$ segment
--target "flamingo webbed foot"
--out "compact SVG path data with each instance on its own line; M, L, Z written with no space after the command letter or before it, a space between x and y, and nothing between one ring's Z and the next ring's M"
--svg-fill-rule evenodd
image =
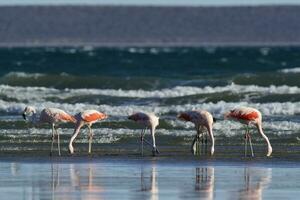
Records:
M152 151L152 155L155 156L160 153L158 149L155 147L153 147Z

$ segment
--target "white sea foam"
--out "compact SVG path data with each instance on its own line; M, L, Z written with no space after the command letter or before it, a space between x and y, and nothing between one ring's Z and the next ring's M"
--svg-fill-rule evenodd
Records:
M174 51L174 49L170 48L153 48L155 47L149 48L136 47L132 47L124 50L128 51L130 53L141 54L148 53L153 54L157 54L162 52L164 53L168 53Z
M262 55L265 56L269 55L269 51L272 49L265 47L264 48L260 48L259 50Z
M1 129L1 134L7 138L5 141L5 139L1 140L1 142L12 141L14 142L21 138L22 143L23 142L48 142L50 141L51 131L49 127L49 129L41 128L32 128L28 129ZM125 134L129 133L128 129L118 129L100 128L96 128L98 129L93 129L94 136L93 141L97 143L112 143L118 141L122 135L127 135ZM81 133L76 140L76 143L86 143L87 141L87 130L83 128L81 131ZM71 136L72 132L73 134L73 129L63 128L64 129L59 128L58 130L61 135L67 135ZM132 132L131 130L130 135L132 135L133 131ZM39 137L36 140L35 137ZM64 139L62 138L62 143ZM66 139L69 140L69 138Z
M132 105L121 105L117 106L105 105L101 105L78 103L74 104L62 103L57 103L46 101L41 102L33 102L29 104L36 107L39 111L40 110L46 107L54 107L62 109L72 114L74 114L83 110L91 109L95 109L106 113L112 117L124 117L128 115L138 111L153 112L162 115L173 113L175 117L177 113L189 110L202 109L207 110L217 117L222 117L224 113L233 108L240 106L248 106L256 108L262 112L263 116L268 116L279 115L288 116L300 114L300 102L287 102L281 103L277 102L271 103L258 103L236 102L228 102L220 101L216 103L189 104L177 105L166 106L148 105L144 106ZM5 112L9 114L18 114L22 112L27 103L9 102L0 100L0 112Z
M9 77L13 77L28 78L33 78L35 79L40 77L45 76L45 74L39 73L33 73L17 72L10 72L6 74L5 73L4 78L7 77L7 78Z
M77 96L95 95L99 95L117 97L144 98L167 98L182 97L191 95L204 94L209 94L226 92L237 93L237 94L244 93L261 93L262 95L273 94L300 94L300 88L296 86L286 86L288 85L276 86L272 85L268 87L264 87L253 85L243 85L229 84L231 85L212 87L208 86L204 87L180 86L158 90L153 90L149 91L145 90L133 90L111 89L67 89L61 90L52 88L40 87L26 87L16 86L0 85L0 93L7 96L11 98L15 98L19 100L28 100L43 101L47 98L53 98L64 99Z
M297 68L288 68L280 70L280 72L285 73L300 73L300 67L295 67Z
M101 90L97 89L74 89L66 90L66 92L70 92L72 94L85 94L104 95L120 97L127 97L148 98L164 98L179 97L200 94L206 94L226 92L238 93L242 93L257 92L267 94L295 94L300 93L300 88L295 86L289 86L285 85L281 86L276 86L272 85L268 87L264 87L253 85L243 85L229 84L231 85L212 87L208 86L204 87L180 86L168 89L164 89L151 91L139 90L123 90L105 89Z
M9 141L14 142L20 140L23 142L50 142L51 130L46 128L31 128L29 129L1 129L1 133L6 139L2 139L0 143ZM113 143L118 141L122 138L127 137L139 137L141 129L117 128L118 129L106 128L93 128L94 136L94 143ZM300 123L283 121L275 121L271 122L266 122L263 124L263 128L266 135L270 134L279 136L283 135L296 134L300 129ZM216 137L221 136L231 137L234 136L243 136L244 132L244 128L240 123L232 121L220 121L215 123L213 129L214 134ZM184 123L188 126L182 127L179 123L175 122L174 129L166 129L158 127L156 131L156 137L158 138L163 135L168 136L195 136L195 131L193 125L190 123ZM81 133L76 140L76 143L87 143L87 129L83 128L81 131ZM70 136L73 132L73 128L59 128L58 130L61 135L66 135ZM259 134L254 126L253 128L253 136L255 137L259 136ZM66 142L70 138L65 139L62 138L62 142Z

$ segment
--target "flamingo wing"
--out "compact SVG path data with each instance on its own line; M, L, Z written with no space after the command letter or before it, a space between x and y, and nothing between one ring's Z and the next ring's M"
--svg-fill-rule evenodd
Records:
M76 121L76 119L71 115L60 109L54 108L48 108L44 110L46 111L45 112L49 117L50 118L54 119L52 120L55 121L67 122L71 122L75 123Z
M255 110L248 108L240 108L242 109L238 109L232 110L230 115L234 118L237 118L238 119L251 121L257 119L259 117L259 113Z
M149 116L147 114L143 113L139 113L141 112L137 113L136 113L129 116L128 118L134 121L144 121L144 122L149 120Z
M76 121L76 119L71 115L64 112L65 113L58 113L57 116L59 119L59 120L68 122L72 122L75 123Z
M106 115L103 113L93 110L88 110L84 112L83 112L81 116L84 121L87 122L91 122L104 119L106 118Z

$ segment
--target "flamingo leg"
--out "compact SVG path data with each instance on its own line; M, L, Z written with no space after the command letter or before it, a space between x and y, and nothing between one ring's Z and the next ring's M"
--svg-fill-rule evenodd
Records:
M249 130L249 126L247 126L247 133L250 146L251 152L251 156L254 157L253 149L251 140L251 136Z
M247 131L246 129L245 138L245 157L247 157L247 146L248 138Z
M201 143L200 154L205 154L204 137L205 137L204 134L205 134L202 127L201 128Z
M54 124L52 124L52 138L51 136L52 141L51 145L50 156L52 156L53 148L55 136L54 129Z
M196 147L197 139L198 141L198 137L196 134L195 136L192 143L191 148L192 153L195 155L196 153L197 148Z
M193 141L192 146L192 151L194 155L199 155L201 154L201 150L204 148L202 147L204 143L203 136L202 128L201 131L199 126L196 128L197 132L197 133ZM200 142L200 138L201 140L201 145Z
M143 141L147 144L152 147L153 144L144 138Z
M205 154L205 140L204 136L205 138L205 133L203 127L200 127L199 130L198 137L198 141L200 141L200 137L201 139L201 146L199 142L199 155L200 154Z
M92 146L93 133L90 125L88 125L89 133L89 144L88 153L91 154Z
M54 129L56 133L57 137L58 153L60 157L61 156L60 145L60 136L56 128L55 127L54 125Z
M198 146L197 145L198 149L198 150L197 154L200 155L202 153L203 147L204 142L202 133L199 132L199 135L197 136L198 138L197 142ZM200 141L201 139L201 143Z
M151 149L153 147L153 143L151 143L148 139L147 141L144 137L143 142L144 140L145 144L149 144L147 145L151 146ZM156 146L155 148L155 153L159 154L160 152L157 148Z
M152 137L152 156L157 156L155 155L160 153L156 146L155 133L154 129L151 127L150 132L150 133Z
M199 126L194 127L196 128L196 132L197 132L194 138L191 146L191 150L194 156L195 155L196 155L199 149L199 134L200 134L199 130Z
M205 134L205 142L204 140L205 144L205 153L209 152L208 151L208 132L206 131L202 134Z
M147 128L143 129L142 128L141 137L140 139L142 143L146 142L144 143L147 144L152 147L153 145L151 142L146 139L145 139L144 135L147 129ZM159 153L158 149L156 152ZM142 146L143 148L143 143Z
M144 152L143 154L144 139L144 135L146 128L144 129L142 129L140 138L141 142L141 154L143 157Z

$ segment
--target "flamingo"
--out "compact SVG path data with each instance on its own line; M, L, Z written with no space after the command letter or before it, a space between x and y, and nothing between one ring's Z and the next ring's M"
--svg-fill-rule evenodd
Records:
M92 129L92 124L107 118L108 116L105 114L95 110L86 110L78 113L74 116L77 122L75 126L75 129L73 134L70 140L69 145L69 151L72 155L74 153L74 149L72 144L75 139L79 133L80 130L82 126L87 125L87 126L89 130L89 145L88 152L90 155L92 146L91 148L93 134Z
M254 108L248 107L239 107L234 109L233 109L226 113L225 115L225 119L233 119L238 121L241 123L246 125L245 140L245 157L247 154L247 141L249 141L251 152L252 157L254 157L253 149L251 140L251 136L249 130L249 126L253 124L257 127L258 131L265 140L267 144L268 148L267 156L269 157L272 153L272 147L267 136L264 133L262 127L262 116L261 112Z
M139 124L143 125L144 128L142 129L141 134L141 141L142 157L143 155L143 144L145 141L148 145L152 145L152 155L154 156L157 154L159 154L159 152L156 146L155 137L155 132L156 128L159 124L159 117L157 117L154 113L150 113L138 112L129 116L128 119L132 120L138 123ZM144 140L144 135L147 128L149 128L152 136L152 144L145 139Z
M214 199L214 195L215 179L215 173L214 167L197 167L196 170L196 174L195 181L196 179L195 186L195 191L201 199L205 199L210 200Z
M60 109L54 108L46 108L41 111L39 115L38 114L36 110L33 106L26 106L24 110L22 115L24 119L29 121L35 125L46 123L51 124L52 128L52 142L51 147L50 156L52 156L53 146L55 138L55 132L57 136L58 152L59 157L61 155L60 148L60 137L58 132L55 126L59 123L64 123L69 122L74 123L76 122L75 118L71 115Z
M200 132L202 131L204 127L206 128L211 140L211 148L210 152L212 156L214 153L214 137L212 129L213 127L213 123L215 122L215 118L207 111L203 110L192 110L194 111L189 111L181 113L176 117L179 119L185 121L189 121L193 123L194 123L197 133L192 143L192 153L195 154L196 154L196 144L199 138L204 136L204 132ZM203 137L202 139L202 144L203 142Z

